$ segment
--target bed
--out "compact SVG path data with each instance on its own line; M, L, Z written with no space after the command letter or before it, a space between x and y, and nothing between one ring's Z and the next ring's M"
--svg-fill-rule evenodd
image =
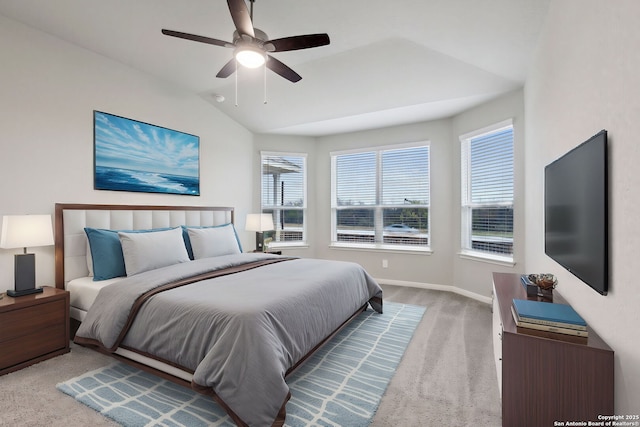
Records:
M382 289L357 263L296 258L263 253L243 252L234 225L234 209L228 207L156 206L55 204L55 246L56 286L71 291L71 317L80 323L74 341L212 396L239 426L282 426L286 417L285 404L291 396L285 379L332 335L369 306L382 313Z

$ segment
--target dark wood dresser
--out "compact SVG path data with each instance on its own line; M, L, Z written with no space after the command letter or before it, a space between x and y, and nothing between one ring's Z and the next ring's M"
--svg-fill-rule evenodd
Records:
M38 362L64 353L69 352L69 292L51 287L43 287L44 291L40 293L13 298L5 295L0 301L0 375L18 370Z
M493 334L495 358L502 398L502 422L505 427L519 426L526 427L553 426L555 421L599 421L598 415L614 415L614 351L588 326L588 344L578 344L560 340L544 338L518 332L511 312L511 305L514 298L527 299L526 292L520 281L520 274L493 273L493 305L494 327ZM553 298L555 303L567 303L556 291Z

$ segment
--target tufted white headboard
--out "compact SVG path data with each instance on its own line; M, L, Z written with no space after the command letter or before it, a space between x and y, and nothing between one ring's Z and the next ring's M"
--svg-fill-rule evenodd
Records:
M75 204L55 204L55 271L56 287L64 289L67 282L75 278L84 277L89 274L86 261L87 241L84 228L88 227L105 229L128 230L174 227L182 225L193 226L208 226L234 223L234 211L232 207L174 206L113 205Z

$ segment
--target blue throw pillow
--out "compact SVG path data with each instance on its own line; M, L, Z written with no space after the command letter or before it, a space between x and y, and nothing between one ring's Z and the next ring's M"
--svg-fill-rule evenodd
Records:
M183 233L183 237L189 258L192 260L194 260L193 248L192 247L188 232L188 228L202 229L203 228L214 228L223 227L231 225L233 227L234 235L238 245L241 254L243 252L241 244L236 232L235 228L232 223L228 223L223 225L211 226L182 226Z
M126 276L126 272L124 258L121 243L119 238L118 231L129 232L149 232L167 230L170 228L162 228L146 230L114 230L90 228L86 227L85 230L89 243L92 258L93 270L93 280L97 281Z
M94 276L93 281L99 281L117 277L126 276L126 273L122 249L117 231L113 230L86 228L84 229L88 239L92 258Z

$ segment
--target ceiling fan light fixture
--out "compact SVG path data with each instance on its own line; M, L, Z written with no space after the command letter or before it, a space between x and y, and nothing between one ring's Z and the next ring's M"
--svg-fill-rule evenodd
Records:
M266 60L264 52L256 47L250 46L239 46L235 53L235 57L238 62L242 65L248 68L256 68L262 66Z
M226 0L235 28L233 35L233 43L209 37L166 29L162 29L162 34L187 40L228 48L234 48L233 58L228 61L215 76L219 78L226 78L238 70L238 63L247 68L256 68L264 66L270 70L294 84L303 78L289 67L269 54L273 52L285 52L313 48L328 45L330 41L328 34L324 33L299 35L274 39L270 39L265 32L253 26L253 4L256 0L250 0L251 11L247 7L246 0Z

